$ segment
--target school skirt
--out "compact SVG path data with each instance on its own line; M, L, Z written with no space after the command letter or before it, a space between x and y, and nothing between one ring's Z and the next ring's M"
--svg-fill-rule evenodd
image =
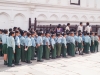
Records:
M7 44L3 44L2 46L3 54L7 54Z
M83 47L82 43L78 43L78 48L80 49L84 48Z

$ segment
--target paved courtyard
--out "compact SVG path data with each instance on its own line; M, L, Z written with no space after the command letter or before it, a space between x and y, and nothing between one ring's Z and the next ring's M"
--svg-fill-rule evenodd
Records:
M81 56L77 55L76 57L62 58L54 60L52 59L48 61L46 59L45 61L41 63L39 62L33 61L33 63L31 64L22 63L22 65L20 66L18 66L11 68L8 67L3 65L3 61L1 57L0 60L0 75L100 75L100 52L92 54L90 54Z

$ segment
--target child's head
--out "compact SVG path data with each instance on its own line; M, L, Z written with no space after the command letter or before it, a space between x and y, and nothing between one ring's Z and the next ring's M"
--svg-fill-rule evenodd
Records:
M95 36L99 35L97 34L99 33L95 33Z
M88 36L91 34L87 33Z
M49 37L50 35L48 31L45 35L47 36L45 37Z
M13 36L14 37L15 36L15 32L13 31L11 31L9 35L9 36Z
M36 34L36 32L32 32L31 35L33 38Z
M53 34L50 36L54 39L55 38L55 34Z
M74 32L70 32L70 36L74 36Z
M8 34L8 30L6 29L4 29L3 32L4 34Z
M82 33L77 34L82 37Z
M28 31L27 35L30 39L31 36L31 33L29 32Z
M61 34L64 36L62 37L66 37L66 33Z
M94 36L94 32L92 32L89 34Z
M20 32L19 31L15 31L15 35L18 36L20 35Z

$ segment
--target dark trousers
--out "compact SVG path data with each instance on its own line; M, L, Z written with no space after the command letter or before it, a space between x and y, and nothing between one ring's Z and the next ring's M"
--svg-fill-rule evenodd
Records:
M95 51L99 52L98 51L98 45L99 45L98 41L95 41Z
M52 58L56 58L56 45L55 43L54 48L51 48L51 52Z
M25 47L21 45L21 61L24 62L25 60L25 50L24 49Z
M75 45L72 43L70 43L70 44L69 48L70 46L69 55L71 56L75 56Z
M62 49L61 47L62 53L62 57L66 57L66 54L67 50L64 43L63 45L62 43Z
M56 44L56 50L57 56L58 58L61 54L61 44L59 43Z
M69 54L70 51L70 43L67 43L67 50L68 56L70 53Z
M12 47L8 47L8 66L12 66L13 54L13 48Z
M95 46L92 40L91 43L90 50L92 53L95 52Z
M21 56L21 49L17 47L19 46L16 45L15 50L15 56L14 54L15 59L15 63L18 64L20 60Z
M41 44L38 48L37 46L37 60L42 60L43 52L43 46Z
M35 47L32 46L31 49L31 59L34 59L35 53Z
M43 56L41 57L45 58L45 45L43 45Z
M31 47L28 47L28 49L25 54L26 56L26 62L30 62L31 58Z
M89 43L84 42L84 51L82 52L87 53L89 53L89 49L90 45Z
M46 44L45 46L45 59L49 59L50 54L50 50Z

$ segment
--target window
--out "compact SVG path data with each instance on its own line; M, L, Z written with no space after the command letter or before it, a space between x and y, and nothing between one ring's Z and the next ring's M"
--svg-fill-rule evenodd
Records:
M80 5L80 0L70 0L70 4L73 5Z

